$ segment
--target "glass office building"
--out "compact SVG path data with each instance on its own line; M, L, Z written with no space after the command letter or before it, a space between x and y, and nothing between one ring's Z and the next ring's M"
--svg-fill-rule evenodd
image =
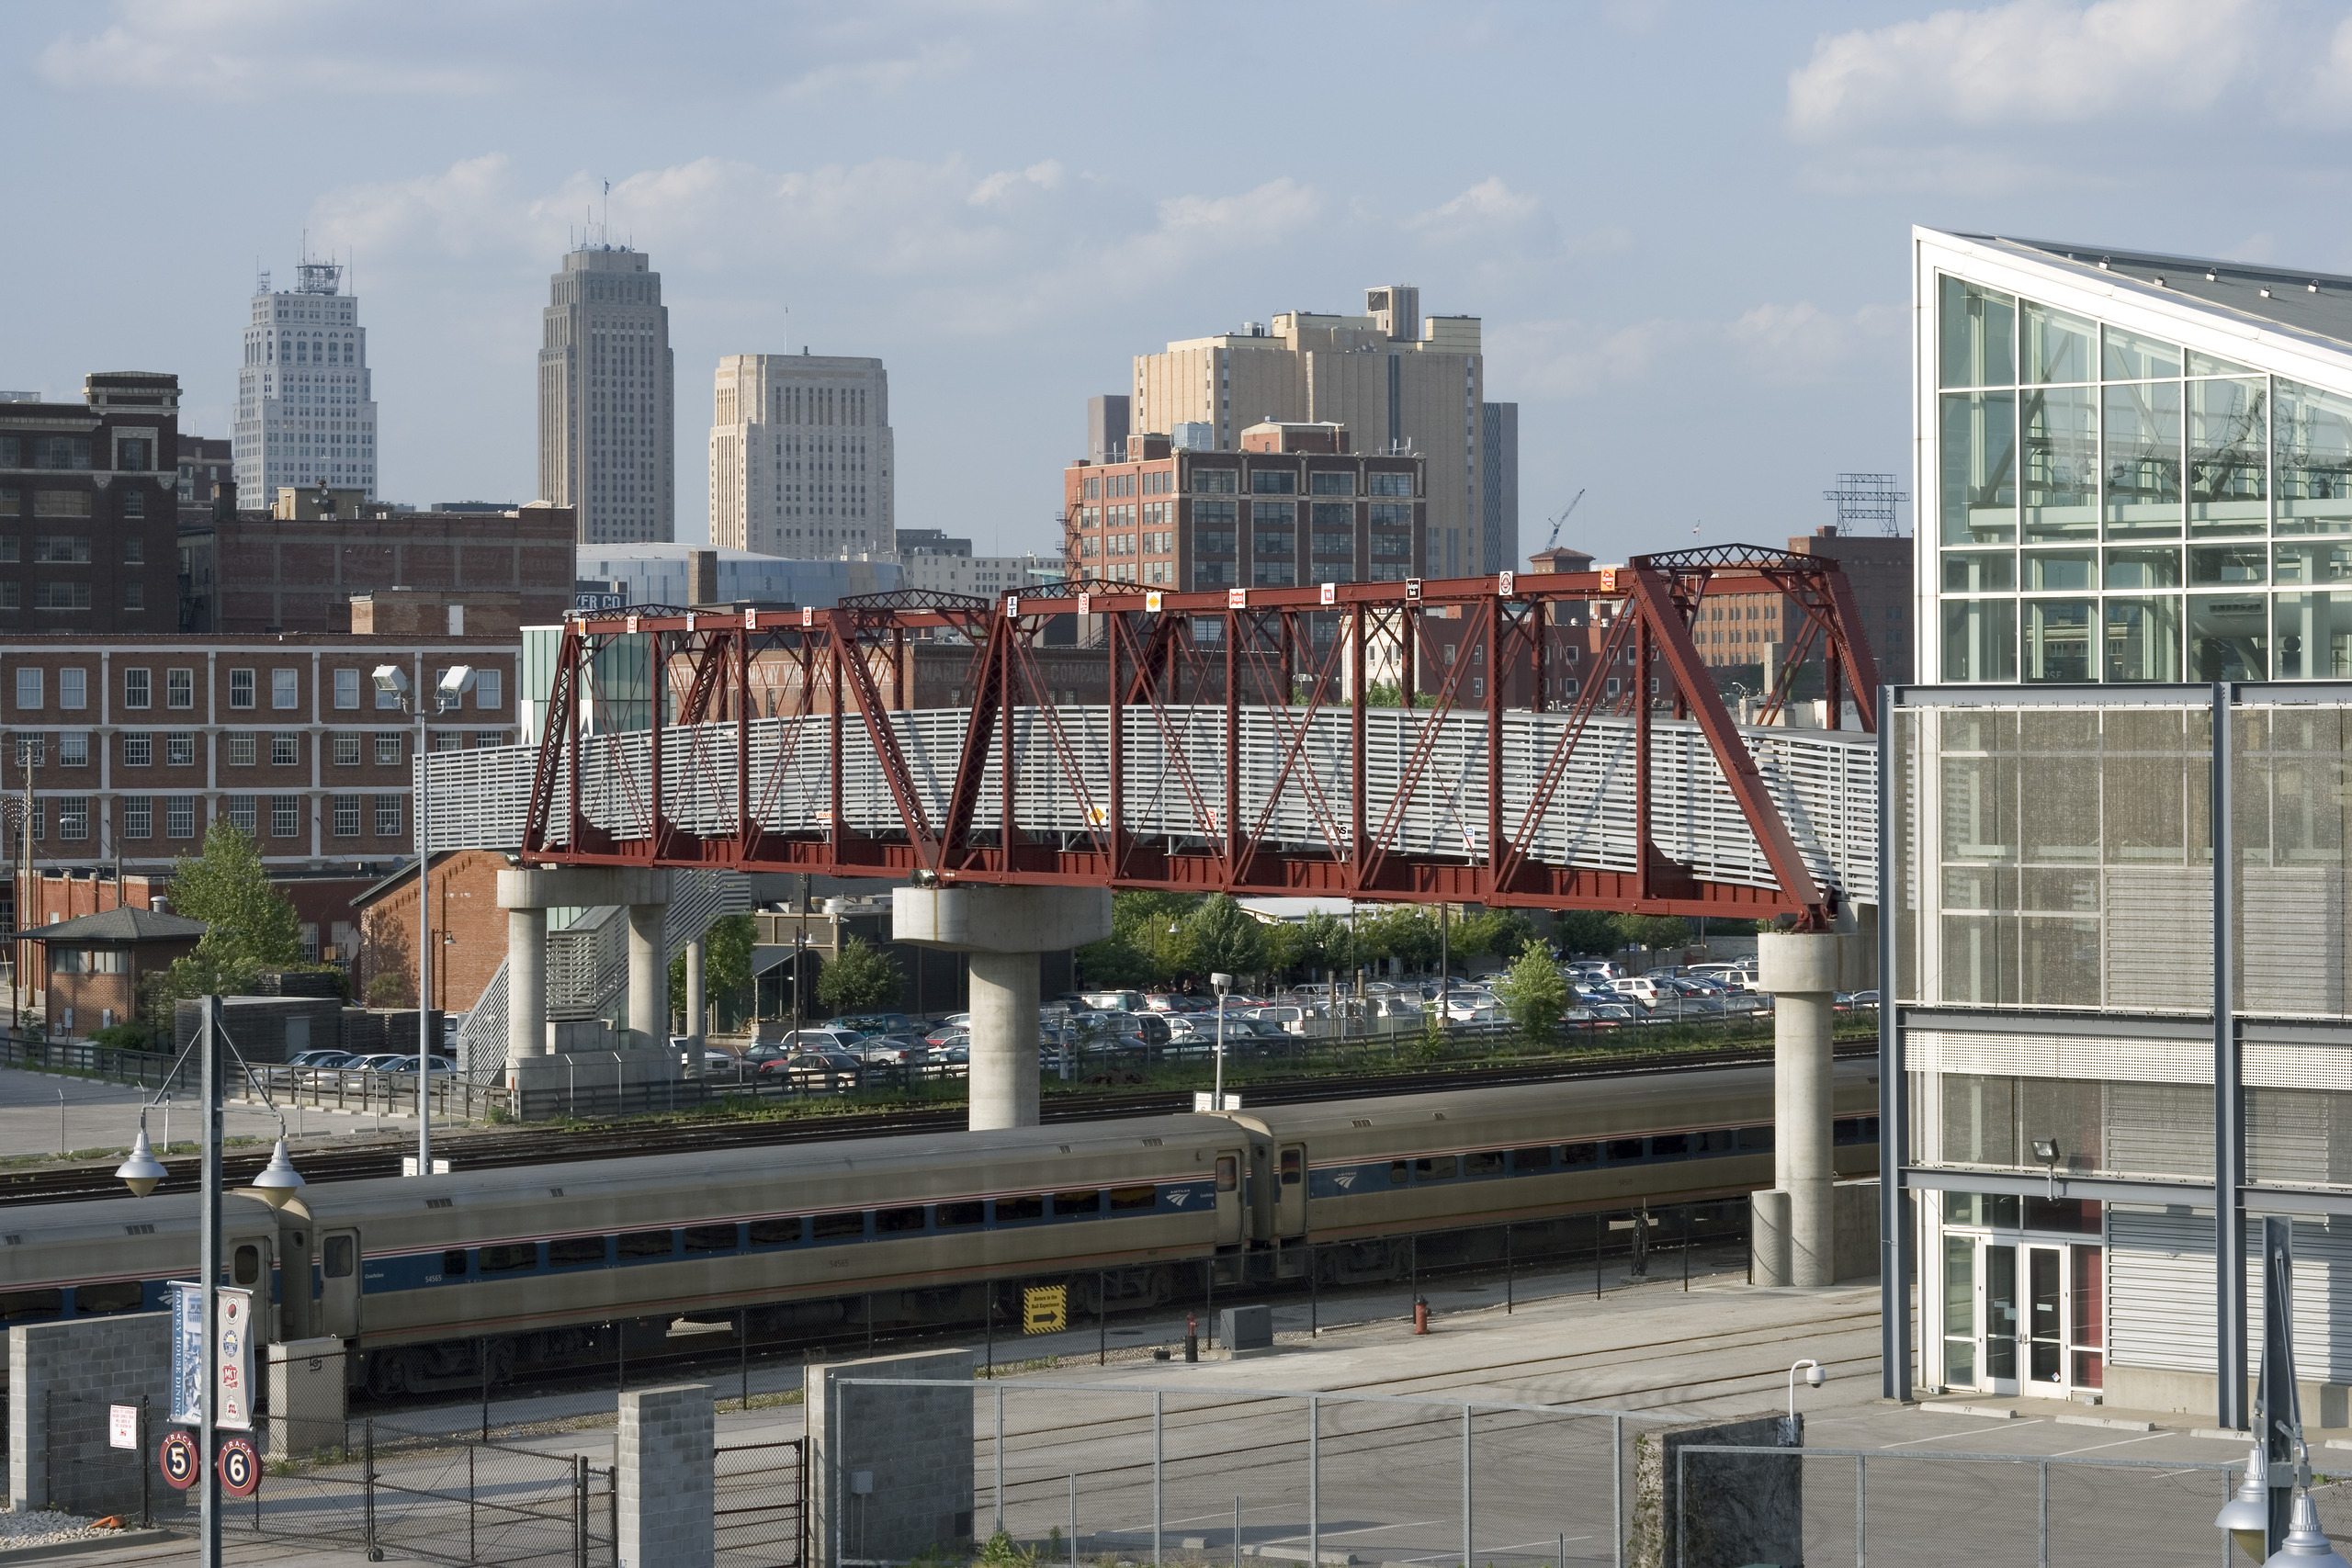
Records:
M1916 421L1921 535L1936 544L1918 552L1922 678L1948 682L2143 682L2352 678L2352 278L2206 260L1915 229Z

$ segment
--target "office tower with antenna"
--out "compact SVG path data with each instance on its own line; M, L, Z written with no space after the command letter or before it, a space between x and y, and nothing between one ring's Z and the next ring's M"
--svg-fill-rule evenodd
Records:
M539 498L575 510L580 543L669 542L674 539L674 368L659 274L650 270L649 255L627 244L612 244L602 222L592 225L552 277L538 366Z
M311 257L306 250L293 290L275 290L269 272L260 271L250 304L232 429L232 464L241 506L268 508L281 487L356 491L370 501L378 495L377 410L356 296L344 292L345 265Z

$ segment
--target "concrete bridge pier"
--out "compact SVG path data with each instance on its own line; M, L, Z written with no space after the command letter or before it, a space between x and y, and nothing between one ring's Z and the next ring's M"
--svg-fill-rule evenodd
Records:
M634 1051L667 1046L668 986L661 961L664 915L670 894L668 871L656 869L587 867L532 867L499 871L496 885L498 905L509 912L507 1058L510 1065L555 1053L548 1024L546 951L549 908L625 905L628 912L628 1031L623 1049Z
M893 932L897 942L968 953L972 1021L968 1085L968 1127L974 1131L1039 1124L1040 957L1045 953L1077 947L1106 938L1112 931L1112 897L1108 888L967 885L940 887L901 887L893 890Z
M1837 1282L1833 1065L1834 994L1863 986L1875 947L1851 932L1768 933L1758 938L1759 987L1775 1000L1775 1190L1755 1195L1755 1282L1760 1285L1828 1286Z

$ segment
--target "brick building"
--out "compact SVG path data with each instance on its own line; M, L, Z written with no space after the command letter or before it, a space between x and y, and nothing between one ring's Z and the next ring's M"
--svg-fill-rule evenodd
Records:
M1083 459L1065 468L1065 568L1071 575L1188 591L1405 579L1426 575L1426 457L1354 453L1345 425L1264 423L1244 431L1239 450L1174 449L1166 434L1131 434L1124 460L1102 464Z
M119 372L87 375L84 403L0 403L0 637L51 632L85 637L176 629L177 618L175 542L177 525L178 379L169 373Z
M1843 570L1861 617L1862 629L1883 682L1906 684L1911 679L1913 649L1906 622L1911 611L1912 540L1897 536L1841 535L1835 525L1821 525L1811 535L1787 540L1791 552L1835 558ZM1760 690L1765 662L1786 658L1788 641L1801 629L1801 615L1781 594L1769 593L1710 595L1693 629L1706 663ZM1753 675L1736 674L1745 667L1753 667Z
M469 1011L507 955L508 915L496 903L495 874L510 865L503 853L469 849L435 855L431 870L431 934L434 940L431 1007L445 1011ZM369 988L379 976L392 976L401 986L397 1005L415 1006L418 879L413 862L362 888L352 897L345 918L358 926L356 961L352 975L354 998L375 1002Z
M51 919L88 911L74 907L76 885L87 881L93 908L116 891L98 874L125 873L117 902L145 903L176 855L198 852L209 823L223 816L254 834L272 875L298 907L312 951L353 946L349 898L410 852L413 719L372 689L373 666L396 661L427 687L447 665L469 663L484 676L462 709L431 724L432 744L440 750L508 744L515 736L517 640L291 635L265 640L191 637L0 639L0 859L17 870L6 915L12 930L17 899L39 908L52 886L65 893L65 908L40 908ZM34 886L24 886L24 808L28 794Z
M226 439L213 439L184 434L177 437L177 501L183 505L208 507L225 498L232 503L235 494L232 443Z
M41 990L44 1015L52 1032L80 1033L138 1018L142 982L193 951L207 928L201 921L128 905L24 931L18 945L35 948L31 972Z
M324 491L332 512L321 506L321 491L295 491L281 515L245 511L182 529L177 539L188 607L187 629L240 635L350 631L352 598L397 588L455 593L487 592L514 595L519 624L558 623L571 606L574 581L574 521L571 510L534 503L502 513L398 512L367 505L356 491Z

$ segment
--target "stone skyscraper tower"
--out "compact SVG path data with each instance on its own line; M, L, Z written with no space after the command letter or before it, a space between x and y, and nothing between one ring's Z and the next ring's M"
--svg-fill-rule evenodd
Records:
M600 244L571 251L551 280L551 303L544 312L538 382L540 499L576 510L582 544L674 540L674 370L659 274L651 272L644 252Z
M722 357L717 376L710 449L710 537L713 544L777 556L819 558L895 550L893 446L886 368L878 358L804 355L745 355Z
M366 354L366 332L357 324L356 297L341 294L342 265L305 260L298 269L298 286L293 291L274 291L265 273L251 300L232 432L233 471L243 506L269 508L280 488L360 490L371 500L378 494L377 412Z

